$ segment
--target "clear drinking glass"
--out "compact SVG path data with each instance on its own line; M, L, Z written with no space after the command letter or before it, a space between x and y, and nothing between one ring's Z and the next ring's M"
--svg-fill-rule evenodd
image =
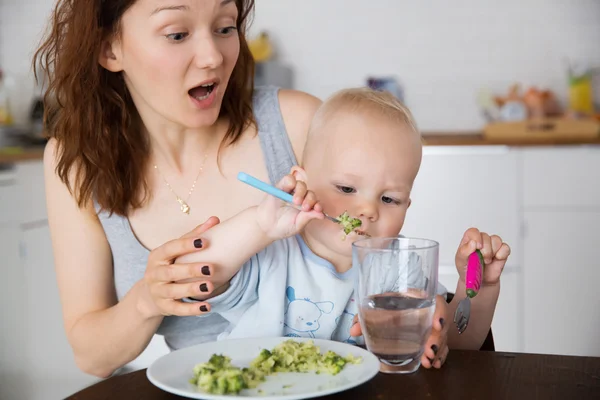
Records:
M399 237L388 238L368 238L359 240L353 243L353 269L357 271L356 291L359 309L359 320L368 350L378 356L381 362L381 372L392 373L411 373L416 371L420 366L425 343L431 331L437 289L438 273L439 244L433 240Z

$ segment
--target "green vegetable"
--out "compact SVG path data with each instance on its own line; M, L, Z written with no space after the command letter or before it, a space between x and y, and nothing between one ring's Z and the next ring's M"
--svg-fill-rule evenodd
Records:
M190 382L206 392L217 394L238 393L243 389L256 387L260 382L264 381L264 374L246 368L242 369L232 366L230 358L222 355L213 354L208 362L196 365L193 370L193 377Z
M344 213L343 213L339 216L337 218L340 222L340 224L343 228L345 234L347 235L362 225L362 221L359 219L350 217L346 210Z
M231 365L231 358L216 354L212 355L208 362L196 365L193 370L193 378L189 381L202 390L214 394L236 394L245 389L257 387L267 376L280 372L305 372L326 373L335 375L342 371L346 364L357 364L362 362L362 358L356 358L351 355L345 358L331 351L321 354L319 348L315 346L313 341L299 342L290 339L279 344L271 351L264 349L259 354L251 363L250 367L241 369Z

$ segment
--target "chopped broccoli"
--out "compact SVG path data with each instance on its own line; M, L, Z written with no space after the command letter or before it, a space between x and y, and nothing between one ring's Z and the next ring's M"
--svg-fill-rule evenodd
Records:
M280 343L272 350L263 349L260 353L251 363L250 367L241 369L231 365L231 358L221 355L212 355L208 362L196 365L193 370L194 376L189 382L206 392L216 394L238 394L242 389L254 388L264 381L266 376L280 372L299 372L304 373L312 371L317 374L326 373L333 375L340 373L347 364L357 364L362 362L362 358L356 358L351 355L343 357L331 351L321 354L319 347L315 346L313 341L299 342L290 339ZM291 387L287 384L284 388Z
M350 217L346 210L344 213L343 213L339 216L336 218L341 222L339 222L342 227L345 234L347 235L362 225L362 221L359 219Z

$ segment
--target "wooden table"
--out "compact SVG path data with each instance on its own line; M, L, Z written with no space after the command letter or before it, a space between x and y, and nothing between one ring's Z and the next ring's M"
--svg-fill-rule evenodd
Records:
M322 398L322 399L339 400L343 399L358 400L375 399L379 400L444 399L466 400L471 399L508 399L512 400L529 399L600 399L600 358L558 356L477 351L452 351L442 370L427 370L422 368L412 375L386 375L381 373L369 382L350 390ZM71 396L67 400L98 400L137 399L152 400L183 399L163 391L152 385L147 379L145 369L135 372L110 378L87 388Z

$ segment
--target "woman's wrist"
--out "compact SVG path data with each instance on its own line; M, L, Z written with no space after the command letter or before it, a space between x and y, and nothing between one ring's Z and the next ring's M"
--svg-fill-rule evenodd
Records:
M147 320L158 318L162 318L163 316L158 309L155 304L151 297L149 289L144 280L140 280L133 286L129 294L132 295L136 308L138 315L140 315L142 319Z

